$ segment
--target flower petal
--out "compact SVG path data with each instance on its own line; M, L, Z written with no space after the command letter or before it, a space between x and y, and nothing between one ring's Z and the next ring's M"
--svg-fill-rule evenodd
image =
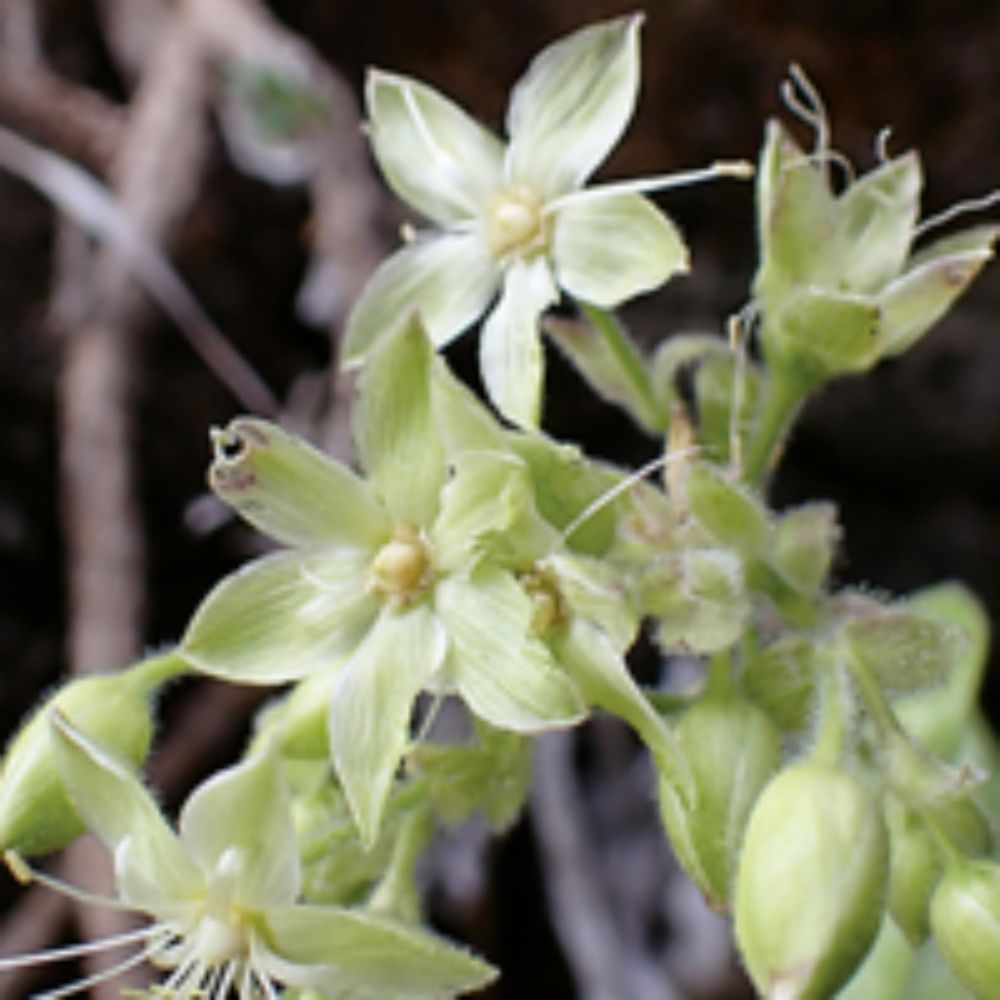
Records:
M559 285L575 297L603 308L614 307L629 298L656 288L673 275L688 269L688 250L675 225L646 198L637 194L599 195L596 187L592 196L569 202L555 213L552 256Z
M578 188L608 154L624 130L633 111L639 84L638 35L642 16L631 16L589 26L546 48L535 59L512 93L506 124L510 138L506 168L508 182L527 186L547 198Z
M532 261L512 263L506 275L501 298L484 325L480 345L481 372L489 398L504 416L523 427L537 427L540 417L543 370L543 357L539 332L539 317L544 309L557 300L558 295L548 263L543 257L537 257Z
M447 98L429 86L404 76L374 70L369 73L365 93L373 152L390 185L406 201L429 218L443 225L477 217L481 208L500 185L502 177L503 147L500 140Z
M451 647L445 670L472 711L498 728L527 733L574 725L586 714L578 690L570 678L558 668L550 652L532 630L532 605L527 595L510 574L487 564L477 568L468 578L451 577L440 582L435 593L435 606L446 627Z
M359 385L358 404L354 412L354 437L369 480L397 523L402 521L414 526L429 524L437 510L439 497L446 475L444 451L432 411L432 374L434 354L419 318L413 317L408 325L376 346L363 370Z
M451 233L424 237L406 246L384 261L366 285L348 317L342 352L344 366L358 365L376 342L393 331L415 314L419 315L435 347L443 347L477 319L485 311L500 285L500 270L492 254L477 233Z
M908 256L918 213L922 178L919 158L912 152L886 163L852 183L838 199L837 209L845 247L841 287L863 293L877 294L890 281L898 276Z
M560 660L580 687L588 703L619 716L631 725L658 759L672 760L676 753L674 742L664 720L645 698L629 673L623 657L603 631L577 615L567 628L553 638L553 646Z
M226 429L213 432L215 455L208 477L215 493L255 527L279 541L294 546L344 543L358 546L373 545L389 531L391 526L366 483L345 467L302 440L265 420L244 417L234 420Z
M414 699L445 658L447 636L428 605L421 604L401 612L387 606L344 667L333 689L328 728L333 762L365 844L374 844L394 773L409 739L409 723Z
M75 807L87 826L115 856L116 874L123 900L154 913L164 905L187 901L203 884L198 868L186 854L178 838L167 824L154 800L136 775L117 758L84 736L56 712L52 717L53 742L57 750L58 762L65 786Z
M301 886L298 847L291 812L291 799L274 753L267 750L218 773L199 786L187 801L180 815L179 826L181 839L190 856L197 861L208 879L225 867L229 856L235 862L233 902L253 908L294 902Z
M457 459L454 475L444 489L440 514L432 530L432 537L436 566L449 570L465 569L488 550L494 560L499 557L522 564L530 563L554 541L555 534L541 519L535 508L532 486L525 464L515 456L503 451L466 452Z
M342 990L365 999L390 996L412 1000L442 1000L482 987L495 978L496 970L470 953L437 936L378 915L339 908L301 905L268 909L263 915L263 928L268 948L259 961L277 980L295 986L316 989L325 996L339 996Z
M377 600L365 592L366 572L372 553L354 549L336 549L308 556L298 552L280 552L256 560L218 583L201 604L189 624L181 645L182 656L201 672L243 683L268 684L296 680L317 669L327 667L348 652L364 633L377 613Z

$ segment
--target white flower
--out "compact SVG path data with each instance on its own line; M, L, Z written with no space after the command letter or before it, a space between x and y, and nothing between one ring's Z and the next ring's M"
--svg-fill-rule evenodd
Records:
M562 290L587 303L606 309L657 286L687 266L687 250L675 226L641 192L718 174L746 175L745 164L723 165L686 175L582 188L619 138L633 111L639 80L638 34L642 17L632 16L587 27L542 51L513 90L507 114L507 145L435 90L406 77L373 70L368 79L366 99L374 155L396 193L441 228L421 235L382 264L359 299L348 321L344 349L345 364L359 363L375 342L417 311L436 345L443 347L492 306L481 334L481 368L488 395L504 415L523 426L538 425L543 363L537 320Z
M83 994L86 988L145 961L169 971L148 995L163 1000L278 1000L282 986L317 991L323 996L370 1000L389 996L419 1000L441 999L485 984L495 975L490 965L429 933L380 915L332 905L298 903L301 869L289 797L276 756L263 752L210 778L193 793L181 813L178 834L168 826L149 792L122 762L55 715L53 729L63 780L83 820L113 855L119 900L110 905L148 915L154 923L113 939L0 961L0 969L76 957L138 941L142 948L110 970L36 996L40 1000ZM16 855L7 855L12 870L25 880L32 878L86 902L94 899L27 867Z

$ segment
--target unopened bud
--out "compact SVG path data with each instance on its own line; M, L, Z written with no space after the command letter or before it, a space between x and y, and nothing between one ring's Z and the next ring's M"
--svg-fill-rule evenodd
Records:
M817 1000L829 997L851 977L874 940L881 923L887 876L888 846L884 823L875 799L855 778L831 766L809 762L788 768L772 780L758 799L746 832L735 885L735 932L744 960L759 991L770 1000Z
M50 731L50 714L57 710L89 738L137 765L145 759L152 739L151 696L157 684L182 668L178 659L166 655L118 673L85 677L70 682L39 707L11 742L4 759L0 783L0 848L28 856L42 854L61 848L85 829L63 786Z
M714 908L722 909L728 906L742 838L749 814L761 789L780 764L780 745L777 730L765 713L745 700L729 697L705 699L684 712L676 732L692 778L693 794L682 800L671 781L660 778L660 812L678 859Z
M931 927L941 950L956 976L979 997L988 998L1000 997L1000 865L993 861L958 859L951 862L931 901Z

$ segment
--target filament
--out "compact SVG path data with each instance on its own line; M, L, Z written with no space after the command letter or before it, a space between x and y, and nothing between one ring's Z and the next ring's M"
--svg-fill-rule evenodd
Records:
M792 62L788 70L789 79L783 82L779 91L787 108L815 131L814 152L819 153L829 148L829 128L827 111L820 95L800 65Z
M549 555L553 554L558 546L565 543L583 524L604 507L619 497L639 481L674 461L689 457L697 453L698 447L690 447L676 450L650 461L612 487L585 507L563 530L551 549Z
M983 210L1000 202L1000 188L995 190L983 196L959 202L943 211L922 221L916 228L914 232L914 239L962 215Z
M79 993L93 985L106 982L129 970L146 962L156 951L159 946L157 942L151 942L146 948L109 968L93 974L56 989L33 995L33 1000L54 1000Z
M2 857L15 878L23 885L35 882L60 894L82 903L99 906L108 909L126 912L135 912L135 907L115 899L86 891L33 867L16 851L7 850Z
M759 315L759 310L756 304L751 301L738 314L731 319L728 330L730 347L734 356L733 386L729 424L730 460L737 469L742 468L742 441L741 414L745 402L748 346L752 332Z
M60 962L109 950L139 941L147 940L164 929L159 926L146 926L103 939L59 947L40 952L16 956L7 956L0 958L0 972L29 965L46 964ZM156 941L154 950L160 946Z
M887 162L891 159L888 149L888 143L891 137L892 131L891 126L885 126L876 134L874 147L876 158L881 165Z
M746 161L719 161L706 167L646 178L600 184L570 192L550 201L543 206L542 213L547 215L562 209L568 205L590 200L632 193L646 193L690 185L717 178L747 179L753 176L754 167Z

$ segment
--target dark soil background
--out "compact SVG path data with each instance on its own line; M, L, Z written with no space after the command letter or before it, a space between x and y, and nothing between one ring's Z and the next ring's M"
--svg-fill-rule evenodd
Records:
M862 168L873 163L875 135L891 124L891 150L920 149L926 173L925 214L988 191L1000 182L1000 3L983 0L666 0L648 3L643 40L643 91L633 125L601 176L635 176L703 165L718 158L756 157L765 119L781 111L777 89L790 62L800 62L821 91L831 112L835 144ZM808 406L774 489L781 504L821 496L838 502L846 532L837 578L902 593L948 577L963 580L981 596L996 622L1000 616L1000 267L987 269L953 313L913 352L862 379L839 382ZM20 181L0 171L0 659L4 672L0 732L9 733L42 692L66 675L69 602L66 498L60 479L60 389L69 332L49 322L58 228L51 206ZM311 415L323 411L331 353L330 331L297 320L293 302L308 260L312 204L301 187L275 187L239 173L225 154L213 122L203 183L172 238L171 257L226 336L246 355L287 407ZM145 557L137 583L146 590L140 642L150 648L175 640L206 588L253 550L249 533L230 523L211 531L191 530L208 458L207 428L243 410L155 307L134 323L131 449ZM488 123L501 122L508 89L538 48L587 21L630 11L634 5L600 0L425 0L421 4L373 0L274 0L270 13L303 38L358 94L368 64L406 72L434 84ZM660 202L681 224L693 249L693 272L625 313L648 343L686 329L716 330L746 301L755 255L751 186L725 182L665 195ZM491 855L492 889L451 929L478 942L506 971L495 996L560 1000L577 995L547 919L531 832L522 825ZM130 100L132 84L107 38L113 3L55 0L37 5L44 51L52 72L117 104ZM548 425L599 453L633 463L655 452L624 418L595 402L565 365L552 358ZM0 98L0 123L58 148L60 131ZM219 725L221 746L202 761L209 768L238 746L240 726ZM390 241L402 211L387 198L380 210L380 238ZM680 995L738 995L738 987L688 985ZM187 718L182 692L167 705L168 720ZM1000 692L995 668L986 695L996 707ZM459 365L470 366L471 344L454 352ZM77 152L69 138L60 153Z

